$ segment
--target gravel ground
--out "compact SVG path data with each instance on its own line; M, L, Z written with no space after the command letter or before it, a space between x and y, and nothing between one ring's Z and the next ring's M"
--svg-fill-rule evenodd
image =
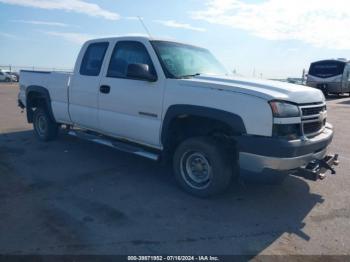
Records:
M115 151L106 147L63 135L58 140L48 143L39 142L34 138L31 125L26 123L25 117L17 106L18 84L0 84L0 254L252 254L329 254L350 254L350 160L350 143L348 127L350 128L350 97L329 99L328 104L330 122L335 126L336 135L330 150L340 154L341 165L337 169L337 174L322 181L312 182L290 176L280 185L271 185L264 183L243 183L232 185L229 191L222 196L206 200L195 198L179 190L169 170L161 165L139 157Z

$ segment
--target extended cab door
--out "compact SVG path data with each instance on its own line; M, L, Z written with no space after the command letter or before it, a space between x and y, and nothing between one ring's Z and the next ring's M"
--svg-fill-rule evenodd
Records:
M83 127L96 130L99 128L98 115L98 97L103 63L109 44L106 40L102 42L88 42L82 49L79 55L71 82L69 86L69 111L72 122L77 125Z
M160 145L160 132L164 82L164 76L151 44L147 41L124 41L119 40L115 45L109 59L109 63L106 67L100 85L101 87L99 95L99 112L100 130L112 136L126 139L158 148ZM156 78L152 81L141 79L137 79L128 76L128 67L132 64L141 64L148 69L150 73Z

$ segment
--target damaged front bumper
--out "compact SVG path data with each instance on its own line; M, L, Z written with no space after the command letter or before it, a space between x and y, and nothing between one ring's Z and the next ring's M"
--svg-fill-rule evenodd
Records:
M306 140L301 140L287 141L281 139L251 136L242 137L238 141L238 145L240 150L239 157L239 161L242 171L250 173L256 173L263 177L273 174L291 174L301 176L309 179L316 180L324 177L325 171L330 170L334 173L332 166L339 164L338 155L327 155L327 149L333 138L333 130L332 126L328 124L322 133Z

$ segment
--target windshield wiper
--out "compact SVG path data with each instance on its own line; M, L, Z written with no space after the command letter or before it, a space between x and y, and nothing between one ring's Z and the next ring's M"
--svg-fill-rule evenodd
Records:
M199 76L202 74L200 73L194 73L196 74L191 74L179 76L178 78L188 78L192 77Z

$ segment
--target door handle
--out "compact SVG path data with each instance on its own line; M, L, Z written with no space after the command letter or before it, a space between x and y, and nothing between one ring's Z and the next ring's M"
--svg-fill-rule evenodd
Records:
M106 94L108 94L110 91L110 86L106 85L101 85L100 88L100 92Z

